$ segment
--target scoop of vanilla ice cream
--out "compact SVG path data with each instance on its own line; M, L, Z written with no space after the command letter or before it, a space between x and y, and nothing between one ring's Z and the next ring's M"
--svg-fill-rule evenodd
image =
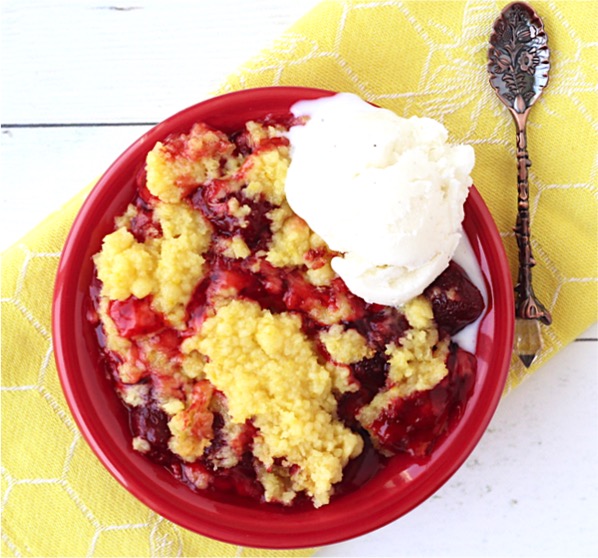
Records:
M462 234L463 208L472 180L469 176L474 164L473 147L447 144L448 133L442 124L429 118L401 118L390 110L374 107L353 94L341 93L333 96L311 101L300 101L291 108L296 117L308 117L306 124L293 126L288 133L291 147L291 161L285 184L286 197L292 209L340 256L332 259L332 266L353 293L372 303L399 306L421 293L447 266Z

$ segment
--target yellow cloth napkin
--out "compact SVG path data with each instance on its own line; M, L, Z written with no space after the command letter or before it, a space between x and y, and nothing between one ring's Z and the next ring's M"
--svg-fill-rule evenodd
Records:
M2 555L51 556L303 556L310 551L266 551L236 547L195 535L157 516L129 495L101 466L78 433L59 386L51 346L50 305L58 257L67 232L86 192L81 193L59 212L51 216L2 256ZM488 85L486 74L487 43L492 23L506 3L487 0L418 2L324 0L267 49L238 70L226 83L222 91L266 85L302 85L354 92L401 115L427 115L444 122L454 141L472 143L478 156L473 178L494 216L515 270L516 252L513 230L516 208L515 134L511 119ZM596 187L598 50L595 23L598 19L598 2L590 1L533 2L545 22L553 64L548 88L532 112L527 139L533 166L530 171L534 254L538 263L533 273L536 292L552 313L555 324L545 329L546 349L531 370L535 370L597 319L597 192ZM507 388L516 386L528 372L514 359Z

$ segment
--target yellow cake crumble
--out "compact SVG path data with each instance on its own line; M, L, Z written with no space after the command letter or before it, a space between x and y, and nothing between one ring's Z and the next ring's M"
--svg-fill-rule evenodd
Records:
M285 180L290 161L286 124L248 122L244 129L229 135L202 124L156 144L146 157L145 180L136 198L115 221L115 231L104 237L101 249L94 257L98 286L94 309L101 327L101 344L115 381L116 391L131 412L132 447L152 459L167 456L166 462L178 463L172 472L198 491L210 487L216 474L227 480L227 471L251 471L242 490L263 501L289 505L303 494L318 508L329 503L349 461L372 449L363 439L376 436L374 422L398 400L435 388L448 374L449 337L438 330L430 300L420 295L400 309L369 305L351 293L329 265L335 253L290 207L285 198ZM381 376L370 383L369 372Z
M428 390L437 385L448 373L446 362L448 351L448 340L439 340L438 331L433 320L433 315L430 303L423 297L417 297L405 306L405 314L412 327L405 334L400 340L400 345L391 344L387 346L386 353L389 358L389 369L386 387L377 394L370 403L361 409L358 416L360 421L366 428L379 416L381 412L398 399L403 399L416 392Z
M374 351L368 346L365 338L358 332L354 329L345 329L340 324L335 324L326 331L321 333L320 337L326 349L334 361L340 364L351 364L373 356Z
M246 194L252 198L259 196L264 196L266 200L276 205L280 205L284 199L284 185L289 162L288 148L284 147L279 147L275 149L263 151L250 157L245 164L246 166L246 175L248 182L246 189Z
M152 294L155 308L166 315L172 324L181 326L184 318L184 309L196 284L202 276L204 268L204 259L201 254L208 248L211 236L210 226L202 216L183 204L158 203L156 207L155 214L162 228L163 236L141 243L123 226L104 238L101 252L94 257L98 277L102 282L102 294L113 300L123 300L131 296L141 299Z
M188 135L182 135L179 143L183 145L181 150L171 149L160 142L148 153L146 169L148 190L162 201L172 203L179 202L191 185L214 179L227 174L236 170L238 163L233 156L234 146L223 133L213 130L202 124L196 124ZM227 162L226 166L222 168L221 161L224 156Z
M290 479L294 492L305 490L313 499L314 505L319 506L328 502L333 484L341 480L343 468L349 459L359 454L363 445L363 440L335 418L336 401L332 394L332 381L328 370L320 365L309 340L302 334L300 318L288 313L275 315L261 309L257 303L236 300L219 310L216 315L206 321L199 335L184 342L183 352L198 350L209 358L204 370L207 379L227 396L229 412L233 421L240 424L251 418L260 432L254 444L254 452L267 467L272 466L276 458L283 458L288 466L299 465L299 472Z

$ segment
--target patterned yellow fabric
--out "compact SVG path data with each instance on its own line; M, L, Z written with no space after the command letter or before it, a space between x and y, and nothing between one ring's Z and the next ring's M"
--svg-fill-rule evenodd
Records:
M54 274L63 240L86 192L81 193L60 212L52 215L2 256L2 554L8 556L299 556L308 553L257 551L216 542L185 531L154 514L128 494L99 464L77 431L60 390L51 347L50 308ZM512 121L488 84L485 69L488 38L492 23L505 4L489 0L420 2L331 0L321 3L265 51L230 76L222 91L265 85L302 85L354 92L401 115L428 115L445 123L455 141L472 143L478 156L473 178L490 208L503 237L514 270L516 261L513 229L516 209L515 138ZM554 324L544 330L547 348L531 370L535 370L597 319L597 212L598 44L595 23L598 19L598 1L534 2L534 7L544 19L554 63L548 88L532 112L528 134L531 168L533 250L538 264L534 271L536 293L553 314ZM520 383L527 371L514 360L508 388Z

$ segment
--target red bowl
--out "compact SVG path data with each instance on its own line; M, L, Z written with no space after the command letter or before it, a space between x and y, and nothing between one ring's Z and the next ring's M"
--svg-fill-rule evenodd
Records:
M116 395L104 371L94 330L86 318L93 270L92 255L99 251L103 237L113 230L114 217L122 212L134 196L136 175L153 145L173 133L187 132L193 123L202 121L227 132L238 130L247 120L263 118L266 114L285 115L295 101L333 95L330 91L293 87L273 87L235 92L202 102L169 118L146 133L122 154L102 177L81 208L64 246L56 280L53 308L53 341L58 371L66 399L81 432L103 465L132 494L160 515L192 531L230 543L256 547L289 548L330 544L370 532L400 517L429 497L460 467L482 436L496 408L506 381L512 347L514 316L511 277L502 242L492 218L477 190L473 186L465 206L464 228L475 252L487 284L488 308L480 328L477 349L478 368L475 389L458 424L434 452L426 464L406 467L396 458L360 488L340 497L320 509L296 510L195 493L164 469L132 450L127 411Z

